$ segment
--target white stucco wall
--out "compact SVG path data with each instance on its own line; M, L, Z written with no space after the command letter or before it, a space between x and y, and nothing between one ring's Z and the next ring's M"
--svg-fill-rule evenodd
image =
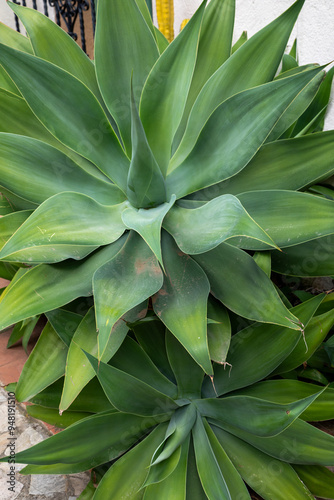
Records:
M5 0L0 0L0 22L1 22L14 29L16 29L15 23L15 19L13 13L13 12L7 4ZM44 13L43 0L36 0L37 6L40 12ZM54 9L48 6L49 16L52 19L54 19ZM32 0L26 0L27 6L32 8ZM22 30L24 32L23 27Z
M334 60L334 0L306 0L289 43L291 46L296 36L298 40L298 51L300 64L312 63L327 64ZM246 29L249 37L277 17L294 3L294 0L236 0L235 41L241 34ZM200 4L202 0L174 0L175 18L175 32L179 30L182 20L191 16ZM326 119L325 129L334 129L334 101L333 97Z

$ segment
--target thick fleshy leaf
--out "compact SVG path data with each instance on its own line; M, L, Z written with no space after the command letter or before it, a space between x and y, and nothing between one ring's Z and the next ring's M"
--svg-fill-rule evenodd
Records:
M81 391L78 396L68 409L74 412L75 411L93 413L98 413L112 410L113 407L106 397L96 377L93 378ZM33 403L44 407L57 409L58 411L64 383L64 378L62 377L32 398L29 400Z
M334 499L334 473L323 466L320 466L294 465L293 467L302 481L306 485L313 495L321 498L328 499Z
M138 210L131 206L129 206L123 210L121 217L123 222L127 228L132 229L141 235L153 252L162 266L163 264L161 250L161 231L163 219L170 210L175 201L175 196L172 196L169 203L164 203L154 208L146 209L142 208Z
M126 229L121 219L121 213L125 204L104 206L87 196L77 193L66 192L55 195L47 200L39 207L35 211L7 242L0 252L0 259L8 261L20 262L24 261L37 263L44 262L52 263L70 258L75 259L81 259L101 245L106 245L114 242L123 234Z
M169 396L173 399L176 399L177 395L177 387L168 378L161 374L161 373L138 343L128 336L127 336L118 350L109 363L114 367L126 372L149 385L159 391ZM130 312L125 317L127 321ZM153 348L157 349L156 343Z
M93 176L103 180L109 179L94 165L85 158L76 153L54 137L43 125L37 118L31 110L24 99L16 96L10 93L0 89L0 131L38 139L57 148L76 163Z
M61 151L43 142L31 138L10 134L0 133L0 173L1 177L0 185L16 195L34 203L39 204L55 194L66 191L71 191L85 194L105 205L117 204L125 200L124 194L114 184L96 178L89 174Z
M231 193L238 194L255 190L285 189L298 190L314 182L328 178L332 173L334 169L332 162L334 151L333 141L334 137L334 131L327 131L298 138L277 141L263 146L246 167L235 176L219 184L204 190L202 199L215 198L219 194ZM195 197L201 199L199 192Z
M66 464L77 463L79 456L81 461L89 461L92 468L95 464L95 456L107 451L109 452L109 460L116 458L121 453L128 449L132 445L153 426L157 424L157 419L121 413L112 413L107 412L88 417L74 424L70 427L38 444L26 450L16 454L17 463L23 463L40 465L57 464L62 463ZM9 457L5 457L1 461L7 461ZM113 432L109 432L112 427Z
M224 195L218 197L199 208L189 209L178 206L173 207L164 219L163 226L174 238L179 248L184 252L190 254L195 254L207 252L232 237L242 236L266 242L266 243L275 247L275 243L268 236L248 214L243 207L237 198L231 195Z
M297 367L310 358L315 351L321 344L334 324L334 308L326 313L313 318L305 330L305 342L301 338L293 350L277 368L273 373L282 373L287 372ZM305 346L306 343L307 349Z
M159 500L169 500L171 491L173 493L173 500L186 500L186 493L188 493L188 488L186 488L186 483L188 464L188 459L189 439L186 439L184 443L181 446L181 454L177 465L174 470L164 481L157 484L152 484L145 489L143 500L155 500L159 497ZM159 466L163 467L166 462L162 462Z
M247 31L243 31L239 38L233 45L231 51L231 56L235 52L248 40L248 36Z
M321 238L312 240L304 243L287 248L282 252L272 252L272 266L274 271L282 274L302 277L303 276L323 276L325 277L334 275L334 235L330 235Z
M195 65L197 52L199 34L206 1L204 0L199 8L189 22L177 37L166 49L160 57L150 73L143 89L140 105L140 114L150 146L162 172L165 176L171 154L172 141L181 119L185 107Z
M94 65L92 62L71 36L70 36L54 22L37 10L24 7L8 1L8 4L24 25L26 30L35 55L60 67L79 79L83 83L102 101L96 79Z
M294 332L288 328L284 328L273 325L260 324L256 324L245 328L232 337L230 347L227 358L228 363L232 366L231 370L225 370L224 366L216 366L214 379L215 389L219 395L250 385L268 376L287 356L293 349L302 336L300 332ZM323 300L325 295L319 295L291 309L292 313L300 318L303 324L307 325ZM206 379L203 389L206 397L216 397L210 380ZM261 363L255 361L261 359Z
M264 229L280 248L289 247L315 239L327 235L333 234L334 230L333 220L334 214L334 202L324 198L305 193L289 191L272 190L270 191L255 191L242 194L238 196L242 204L256 222ZM253 240L245 241L246 248L253 249L254 245ZM241 244L239 240L231 240L231 242ZM255 249L261 249L260 246Z
M133 86L137 105L139 102L140 94L147 76L158 57L159 53L154 37L144 19L135 1L115 0L111 2L107 0L101 0L98 5L97 14L97 23L95 43L95 59L97 79L104 99L109 110L118 125L127 153L131 156L131 100L130 93L131 77L133 73Z
M119 411L144 416L150 416L165 415L176 409L177 405L171 398L135 377L110 365L106 364L87 353L85 353L89 361L94 369L99 380L106 395L110 401Z
M166 271L163 286L153 298L153 307L156 314L202 368L207 373L212 374L212 370L207 341L207 301L210 289L209 283L205 274L199 266L188 256L181 253L168 232L162 232L162 246L163 260Z
M55 310L47 312L46 316L50 323L53 328L65 345L70 346L74 333L78 327L82 320L82 315L63 309L55 309Z
M57 409L53 409L47 408L33 404L35 405L28 405L26 409L28 415L34 418L55 426L61 428L66 428L75 423L91 415L85 412L66 412L61 415Z
M17 49L28 53L33 54L33 50L29 39L25 36L13 29L3 23L0 23L0 42L4 44L8 45Z
M207 500L207 497L203 489L198 473L197 468L194 448L193 444L193 440L191 440L188 457L187 476L187 493L189 497L194 500Z
M155 35L156 39L160 54L161 54L165 51L169 44L169 42L163 34L159 29L155 27Z
M84 351L96 357L98 352L98 333L96 329L94 310L90 308L74 335L68 351L64 387L61 399L60 410L66 410L78 396L86 385L95 375L95 371L87 361ZM116 351L118 351L124 340L128 331L127 321L135 321L142 310L142 303L138 307L130 311L115 324L112 330L111 336L102 357L102 361L107 362L114 356ZM130 371L127 365L127 372L131 374L135 371L132 364ZM136 362L132 357L132 363ZM122 356L117 356L118 359Z
M177 466L180 459L181 451L181 446L179 446L167 459L154 465L151 465L149 473L143 486L144 488L152 484L156 484L160 483L169 477L173 472ZM189 439L188 444L189 446Z
M193 257L203 268L210 282L213 294L229 309L243 317L260 322L272 323L294 329L300 329L297 318L285 308L272 283L265 273L257 265L250 255L241 250L223 242L222 244L210 251Z
M21 211L7 214L0 217L0 249L4 248L3 247L10 238L17 230L27 219L32 213L31 211L27 210L25 211Z
M210 426L204 418L203 420L204 426L213 452L223 476L232 499L236 498L240 500L250 500L250 496L247 489L245 484L240 475L230 460L228 456L218 440Z
M49 323L48 323L41 334L33 350L24 366L15 391L15 396L18 401L27 401L51 384L64 375L67 352L67 347L62 341Z
M235 94L263 84L272 80L280 63L292 29L305 0L298 0L283 14L256 34L240 47L219 69L206 83L197 99L190 115L188 124L184 138L169 167L174 168L182 162L192 150L205 123L216 108L224 101Z
M13 330L10 335L7 345L7 350L11 347L17 342L22 339L22 346L27 354L28 354L27 350L27 346L31 336L39 318L39 316L34 316L20 322L15 325Z
M216 362L222 364L226 364L226 357L229 349L231 338L231 326L229 316L226 308L210 296L208 303L208 324L207 328L209 349L211 359Z
M163 275L157 260L152 252L143 239L133 231L129 237L127 243L117 256L97 271L94 276L93 281L97 327L99 331L98 341L99 345L99 358L100 360L108 341L114 324L128 311L147 299L161 288L163 281Z
M154 318L154 320L148 322L146 321L131 326L131 327L135 334L137 340L146 353L164 375L174 382L175 378L168 359L165 343L165 334L166 330L165 326L158 318Z
M231 425L235 427L246 431L257 436L268 437L280 434L286 428L293 423L306 408L322 393L323 389L305 398L286 404L280 404L250 396L234 396L211 399L202 399L195 402L197 408L201 415L221 421L224 424ZM239 409L242 408L242 413Z
M140 490L146 478L152 455L155 449L162 440L165 430L165 425L160 425L152 432L140 443L118 460L117 460L103 477L95 493L94 500L104 500L109 497L115 500L121 500L131 495L131 500L139 500L143 498L144 491Z
M123 190L125 191L127 174L129 162L102 108L94 96L84 84L64 70L46 61L10 48L2 44L0 62L18 87L33 112L45 126L59 141L91 161Z
M141 208L151 208L166 202L166 191L164 178L148 143L144 129L138 112L133 93L133 88L131 83L131 128L132 154L127 183L127 195L130 202L134 207Z
M203 370L180 344L176 338L167 329L166 334L166 346L168 359L176 380L178 389L178 399L191 399L200 397L204 374Z
M213 0L208 5L204 12L203 21L200 34L197 58L193 76L185 109L176 137L176 145L180 142L185 129L189 114L194 103L200 91L206 82L225 61L230 57L235 13L235 0Z
M200 415L199 414L192 432L198 473L204 490L209 500L233 500L229 490L212 448Z
M43 313L60 307L79 297L92 295L92 278L96 270L112 259L125 243L127 236L123 236L115 243L102 248L83 261L73 263L69 261L56 265L41 265L31 268L14 283L7 287L7 293L0 296L0 314L1 320L0 331L8 326L31 316ZM22 305L17 309L17 300Z
M247 484L266 500L285 500L290 497L296 500L314 500L314 498L295 472L291 466L269 457L236 437L216 427L213 427L215 434L232 462Z
M163 443L156 449L152 459L152 464L153 466L162 462L170 457L184 442L187 438L196 420L197 413L194 405L191 403L176 410L173 414L166 432Z
M282 404L286 404L293 401L310 396L319 390L319 386L309 383L302 382L297 380L270 380L254 384L237 392L236 394L242 394ZM329 420L334 418L334 389L326 388L324 392L317 397L317 399L298 417L304 420L314 421Z
M267 138L266 142L271 142L281 138L290 137L290 128L293 127L297 120L313 101L321 85L320 81L318 85L310 85L301 90L283 115L279 119L276 123L271 132ZM325 69L326 65L320 68ZM323 81L325 77L325 73L323 79Z
M180 165L168 175L166 182L168 195L174 193L179 198L186 195L229 178L241 171L253 157L265 141L278 119L284 114L298 94L307 86L316 87L320 86L323 74L317 69L288 78L276 81L236 94L221 104L212 114L204 126L193 149ZM231 127L231 122L236 125Z
M294 464L321 465L334 465L334 437L299 419L297 419L294 423L277 436L269 437L260 437L235 428L231 426L228 427L224 425L229 432L242 439L263 452L284 462L288 462ZM214 424L220 427L219 421L215 421Z

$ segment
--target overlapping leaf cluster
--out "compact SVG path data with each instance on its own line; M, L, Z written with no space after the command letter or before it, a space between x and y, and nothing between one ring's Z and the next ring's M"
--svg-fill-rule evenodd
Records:
M334 481L325 466L334 464L333 439L303 421L333 418L332 390L297 381L273 379L259 383L264 378L293 370L310 357L329 332L334 321L332 298L321 295L293 307L270 280L271 270L294 276L328 276L333 274L334 199L331 185L318 185L333 174L334 131L321 131L333 74L316 65L299 66L292 54L283 54L304 0L297 0L289 10L247 41L244 37L232 48L235 0L205 0L177 38L170 45L153 25L145 0L99 0L94 64L62 30L38 12L11 4L27 30L27 38L1 25L0 34L0 187L7 201L0 223L0 274L12 280L0 297L0 330L18 322L20 331L44 313L48 321L15 389L18 400L36 402L30 413L70 428L16 457L28 465L26 473L71 473L113 462L96 491L86 492L95 498L169 498L250 499L244 481L266 499L333 497ZM330 486L320 489L321 478ZM283 57L282 73L276 76ZM56 406L63 415L56 418Z

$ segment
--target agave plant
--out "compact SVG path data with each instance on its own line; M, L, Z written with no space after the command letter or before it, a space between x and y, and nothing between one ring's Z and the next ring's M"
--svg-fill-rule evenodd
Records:
M277 371L295 348L299 351L298 363L277 373L293 370L312 353L307 338L308 329L317 331L317 346L324 340L333 323L332 300L314 319L323 295L293 308L270 278L271 270L294 276L304 276L308 257L315 259L310 276L331 276L332 246L321 244L333 235L334 201L314 187L333 174L333 131L321 132L333 74L316 65L299 66L286 59L283 73L277 74L288 40L304 1L297 0L285 13L247 41L244 36L233 49L232 40L235 4L233 0L206 0L171 44L153 25L145 0L98 0L94 64L62 30L37 11L10 4L26 28L27 38L1 25L0 34L0 152L1 190L8 202L0 222L0 271L13 279L0 297L0 330L45 313L48 322L24 368L15 391L18 401L34 400L65 375L58 401L63 423L71 421L70 409L97 376L110 402L101 402L99 414L85 418L87 404L75 418L83 419L49 441L17 456L36 473L47 471L75 472L114 460L148 433L147 437L113 464L93 498L149 498L249 498L241 477L265 498L285 498L282 487L262 491L251 475L271 456L300 465L318 464L318 477L329 474L322 466L334 463L332 439L302 422L300 449L309 444L313 449L286 459L278 443L299 425L298 417L313 406L317 419L329 416L331 391L277 379L261 387L251 385ZM298 477L307 484L307 466L296 473L283 463L279 482L296 491L294 498L313 498ZM240 456L250 473L238 469ZM248 355L249 371L240 352ZM85 442L85 450L77 447L78 439ZM322 401L327 411L318 413ZM92 446L93 433L99 447ZM275 444L265 449L262 442Z

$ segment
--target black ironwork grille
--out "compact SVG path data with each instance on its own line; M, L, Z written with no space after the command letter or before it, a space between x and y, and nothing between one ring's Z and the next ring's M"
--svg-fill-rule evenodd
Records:
M72 38L80 43L83 49L87 54L87 42L93 38L95 32L96 16L95 0L43 0L43 13L49 17L50 7L54 9L55 15L55 20L57 24L65 29ZM27 6L26 0L12 0L17 4ZM15 14L16 31L20 31L20 25L17 17ZM32 7L36 10L38 10L37 0L32 0Z

